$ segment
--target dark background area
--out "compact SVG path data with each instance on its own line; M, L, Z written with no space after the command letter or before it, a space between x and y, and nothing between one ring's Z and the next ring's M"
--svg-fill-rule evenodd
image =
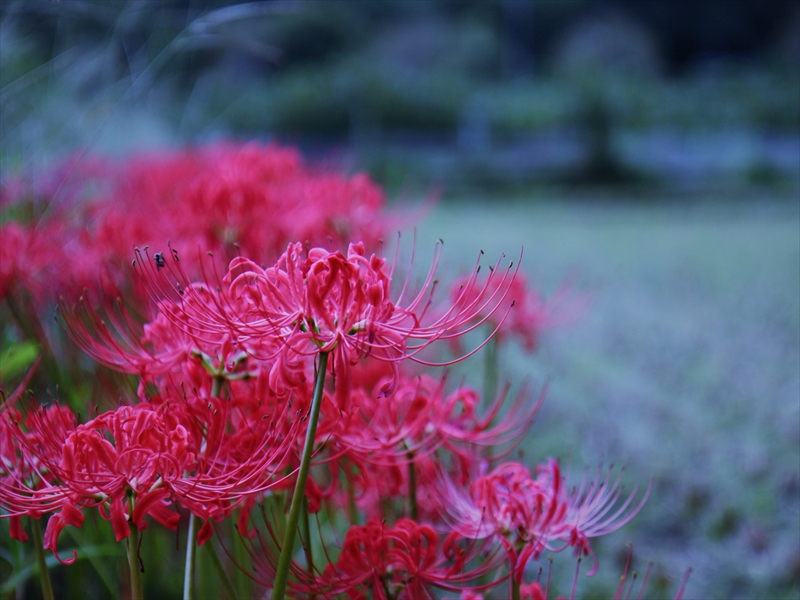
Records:
M535 184L614 184L679 188L729 184L795 185L800 177L800 4L792 0L673 2L600 1L370 2L267 2L240 5L216 2L8 2L2 5L4 134L0 164L7 168L23 160L90 147L122 152L151 142L141 130L155 128L162 143L195 143L222 136L272 138L297 144L316 157L345 156L353 166L365 168L391 189L440 186L452 191L477 185L494 189ZM120 120L137 132L126 140L103 141ZM31 140L32 129L39 129L44 139ZM27 118L38 119L36 128L27 127Z

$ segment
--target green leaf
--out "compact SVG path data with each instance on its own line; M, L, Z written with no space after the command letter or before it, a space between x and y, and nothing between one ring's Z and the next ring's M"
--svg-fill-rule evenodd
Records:
M14 344L0 353L0 380L6 380L24 372L34 361L39 353L39 347L34 341L23 341Z
M15 589L19 585L31 577L38 574L38 567L35 562L32 562L5 581L0 588L0 594L5 594ZM100 545L80 548L77 557L78 560L102 556L114 556L122 554L122 547L118 545ZM51 569L59 564L55 556L49 555L46 559L47 569ZM75 548L70 548L65 550L61 550L59 554L70 556Z

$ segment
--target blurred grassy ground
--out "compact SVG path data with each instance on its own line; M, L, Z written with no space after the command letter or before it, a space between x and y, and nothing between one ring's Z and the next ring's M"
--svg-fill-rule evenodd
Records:
M758 196L734 204L706 198L690 205L663 200L644 205L592 202L591 193L579 199L553 197L532 203L521 198L447 198L419 228L419 246L423 251L439 237L445 240L445 261L466 270L481 247L490 259L504 251L513 256L525 246L524 267L531 280L552 292L569 273L576 277L576 291L591 299L588 308L573 324L543 336L540 352L531 358L505 351L502 370L513 383L533 374L537 381L549 381L549 396L523 451L531 462L552 455L571 459L576 479L584 468L611 463L626 466L628 487L654 481L652 496L639 516L629 526L600 542L601 572L581 584L583 594L609 598L616 586L625 541L632 541L640 570L648 559L656 562L658 576L648 595L663 596L664 574L674 579L668 588L673 594L684 568L694 569L685 598L796 598L800 592L800 215L796 201ZM571 582L572 562L564 556L561 561L565 585ZM474 363L459 371L469 379L477 376Z

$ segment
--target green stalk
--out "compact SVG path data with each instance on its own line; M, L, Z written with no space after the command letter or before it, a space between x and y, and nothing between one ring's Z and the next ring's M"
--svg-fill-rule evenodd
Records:
M220 580L228 596L232 600L238 600L238 595L222 563L214 545L213 540L209 540L206 545L208 549L208 553L211 558L212 562Z
M271 600L283 600L287 583L291 562L293 547L303 501L306 481L310 465L322 397L328 358L328 352L321 352L315 384L310 417L297 480L292 501L272 594Z
M197 541L197 517L190 512L185 563L183 600L192 600L194 596L195 564ZM212 387L210 394L211 398L219 396L224 378L224 376L218 375L213 377Z
M213 376L212 388L210 394L211 397L218 397L220 393L224 379L224 376Z
M143 592L141 574L139 563L138 551L139 537L139 531L136 525L131 521L129 525L131 533L127 541L127 546L131 585L131 596L132 600L143 600Z
M184 577L184 583L183 600L192 600L193 596L193 587L195 571L196 539L196 516L190 513L189 520L189 525L187 537L187 544Z
M520 600L520 586L518 582L514 578L512 572L511 582L512 600Z
M55 600L44 553L42 532L39 520L34 518L30 518L32 529L32 536L34 540L34 545L36 553L36 560L40 576L43 598L46 600Z
M418 513L417 506L416 489L417 491L417 481L414 461L414 454L412 450L407 454L409 462L408 465L409 489L409 517L416 522Z
M242 570L249 560L243 540L239 536L236 525L236 513L230 521L231 536L234 558L234 562L243 568L235 568L235 580L239 598L250 598L248 579L243 570ZM237 513L241 511L242 509L238 509Z

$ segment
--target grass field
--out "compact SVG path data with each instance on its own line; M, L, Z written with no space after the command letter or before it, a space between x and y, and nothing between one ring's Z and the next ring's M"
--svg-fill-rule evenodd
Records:
M642 204L596 202L589 195L579 200L541 196L533 202L514 197L488 203L484 197L443 200L418 229L418 250L423 254L440 236L445 242L445 263L466 270L480 248L491 258L504 251L514 257L524 245L523 267L532 281L551 294L567 276L575 279L575 293L589 300L585 309L571 324L544 334L539 352L531 358L507 349L501 360L503 374L517 384L526 376L549 383L548 399L523 449L530 461L552 455L570 459L576 479L585 467L625 465L628 486L655 481L648 504L631 524L601 542L599 575L580 584L584 594L605 597L616 587L626 540L632 542L640 571L652 559L658 576L649 587L649 594L671 598L686 567L694 568L685 598L797 598L800 593L800 222L797 201L758 198L729 202L702 200L690 204L665 200ZM572 583L573 561L560 556L562 588ZM477 384L479 373L462 372Z

